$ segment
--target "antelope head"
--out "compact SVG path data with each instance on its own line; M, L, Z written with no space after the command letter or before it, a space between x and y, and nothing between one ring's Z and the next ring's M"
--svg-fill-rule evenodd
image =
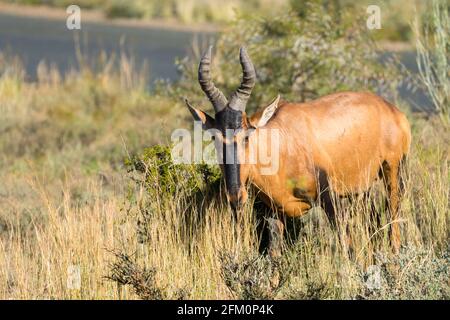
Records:
M248 118L245 111L247 104L256 81L256 73L253 65L244 47L240 47L240 62L243 73L241 84L228 100L220 90L215 87L210 74L211 64L211 46L201 58L198 73L198 79L201 87L214 108L215 114L214 118L202 111L194 107L186 100L189 110L196 121L201 121L203 129L212 133L219 162L225 181L227 199L234 211L246 202L248 196L245 185L249 177L251 166L247 160L249 144L251 144L252 134L256 129L265 125L274 113L278 104L279 97L261 113L254 117Z

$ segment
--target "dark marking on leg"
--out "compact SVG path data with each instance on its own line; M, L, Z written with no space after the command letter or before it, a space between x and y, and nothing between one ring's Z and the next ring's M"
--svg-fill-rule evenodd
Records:
M400 233L399 224L396 220L398 219L398 212L400 188L399 185L399 171L400 161L393 165L383 161L383 180L388 196L388 203L387 207L389 211L390 217L391 226L390 231L391 244L395 253L398 253L400 246Z
M407 174L407 167L406 162L407 160L406 155L403 155L401 160L400 163L398 173L399 187L400 195L404 195L406 187L405 181L405 177Z
M327 174L324 170L318 169L317 171L319 196L320 204L327 216L331 226L335 229L337 225L335 207L334 205L332 197Z

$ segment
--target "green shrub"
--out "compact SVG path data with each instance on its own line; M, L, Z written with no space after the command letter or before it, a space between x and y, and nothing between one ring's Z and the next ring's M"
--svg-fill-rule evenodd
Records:
M216 184L219 180L221 175L220 171L218 167L205 164L176 164L172 159L170 145L155 145L155 146L145 149L142 156L129 158L125 161L129 171L137 172L142 175L142 181L145 185L146 189L151 196L165 196L174 197L176 193L181 190L189 196L199 192L206 192L206 187Z
M106 7L105 12L107 17L112 18L139 18L143 17L143 13L132 3L126 3L122 1L113 1Z
M152 229L153 219L163 212L168 214L173 222L173 226L188 243L193 235L192 230L201 227L203 220L203 212L212 197L218 197L221 180L221 173L218 167L205 164L176 164L172 159L170 145L156 145L144 150L142 155L129 158L125 163L129 173L134 183L129 195L129 204L138 203L137 233L141 242L145 242L150 238L149 234Z

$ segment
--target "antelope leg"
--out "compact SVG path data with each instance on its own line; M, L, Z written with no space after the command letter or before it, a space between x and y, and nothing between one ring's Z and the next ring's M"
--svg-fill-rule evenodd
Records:
M283 245L283 241L284 225L279 219L269 218L267 219L269 234L269 243L268 250L269 256L273 258L277 258L281 256Z

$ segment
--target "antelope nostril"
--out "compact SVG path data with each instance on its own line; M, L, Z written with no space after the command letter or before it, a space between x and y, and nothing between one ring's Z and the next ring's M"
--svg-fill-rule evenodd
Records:
M234 202L230 202L230 205L233 212L235 212L239 210L242 206L240 201L236 201Z
M230 202L231 209L234 211L236 211L238 207L236 202L232 201L234 202Z

